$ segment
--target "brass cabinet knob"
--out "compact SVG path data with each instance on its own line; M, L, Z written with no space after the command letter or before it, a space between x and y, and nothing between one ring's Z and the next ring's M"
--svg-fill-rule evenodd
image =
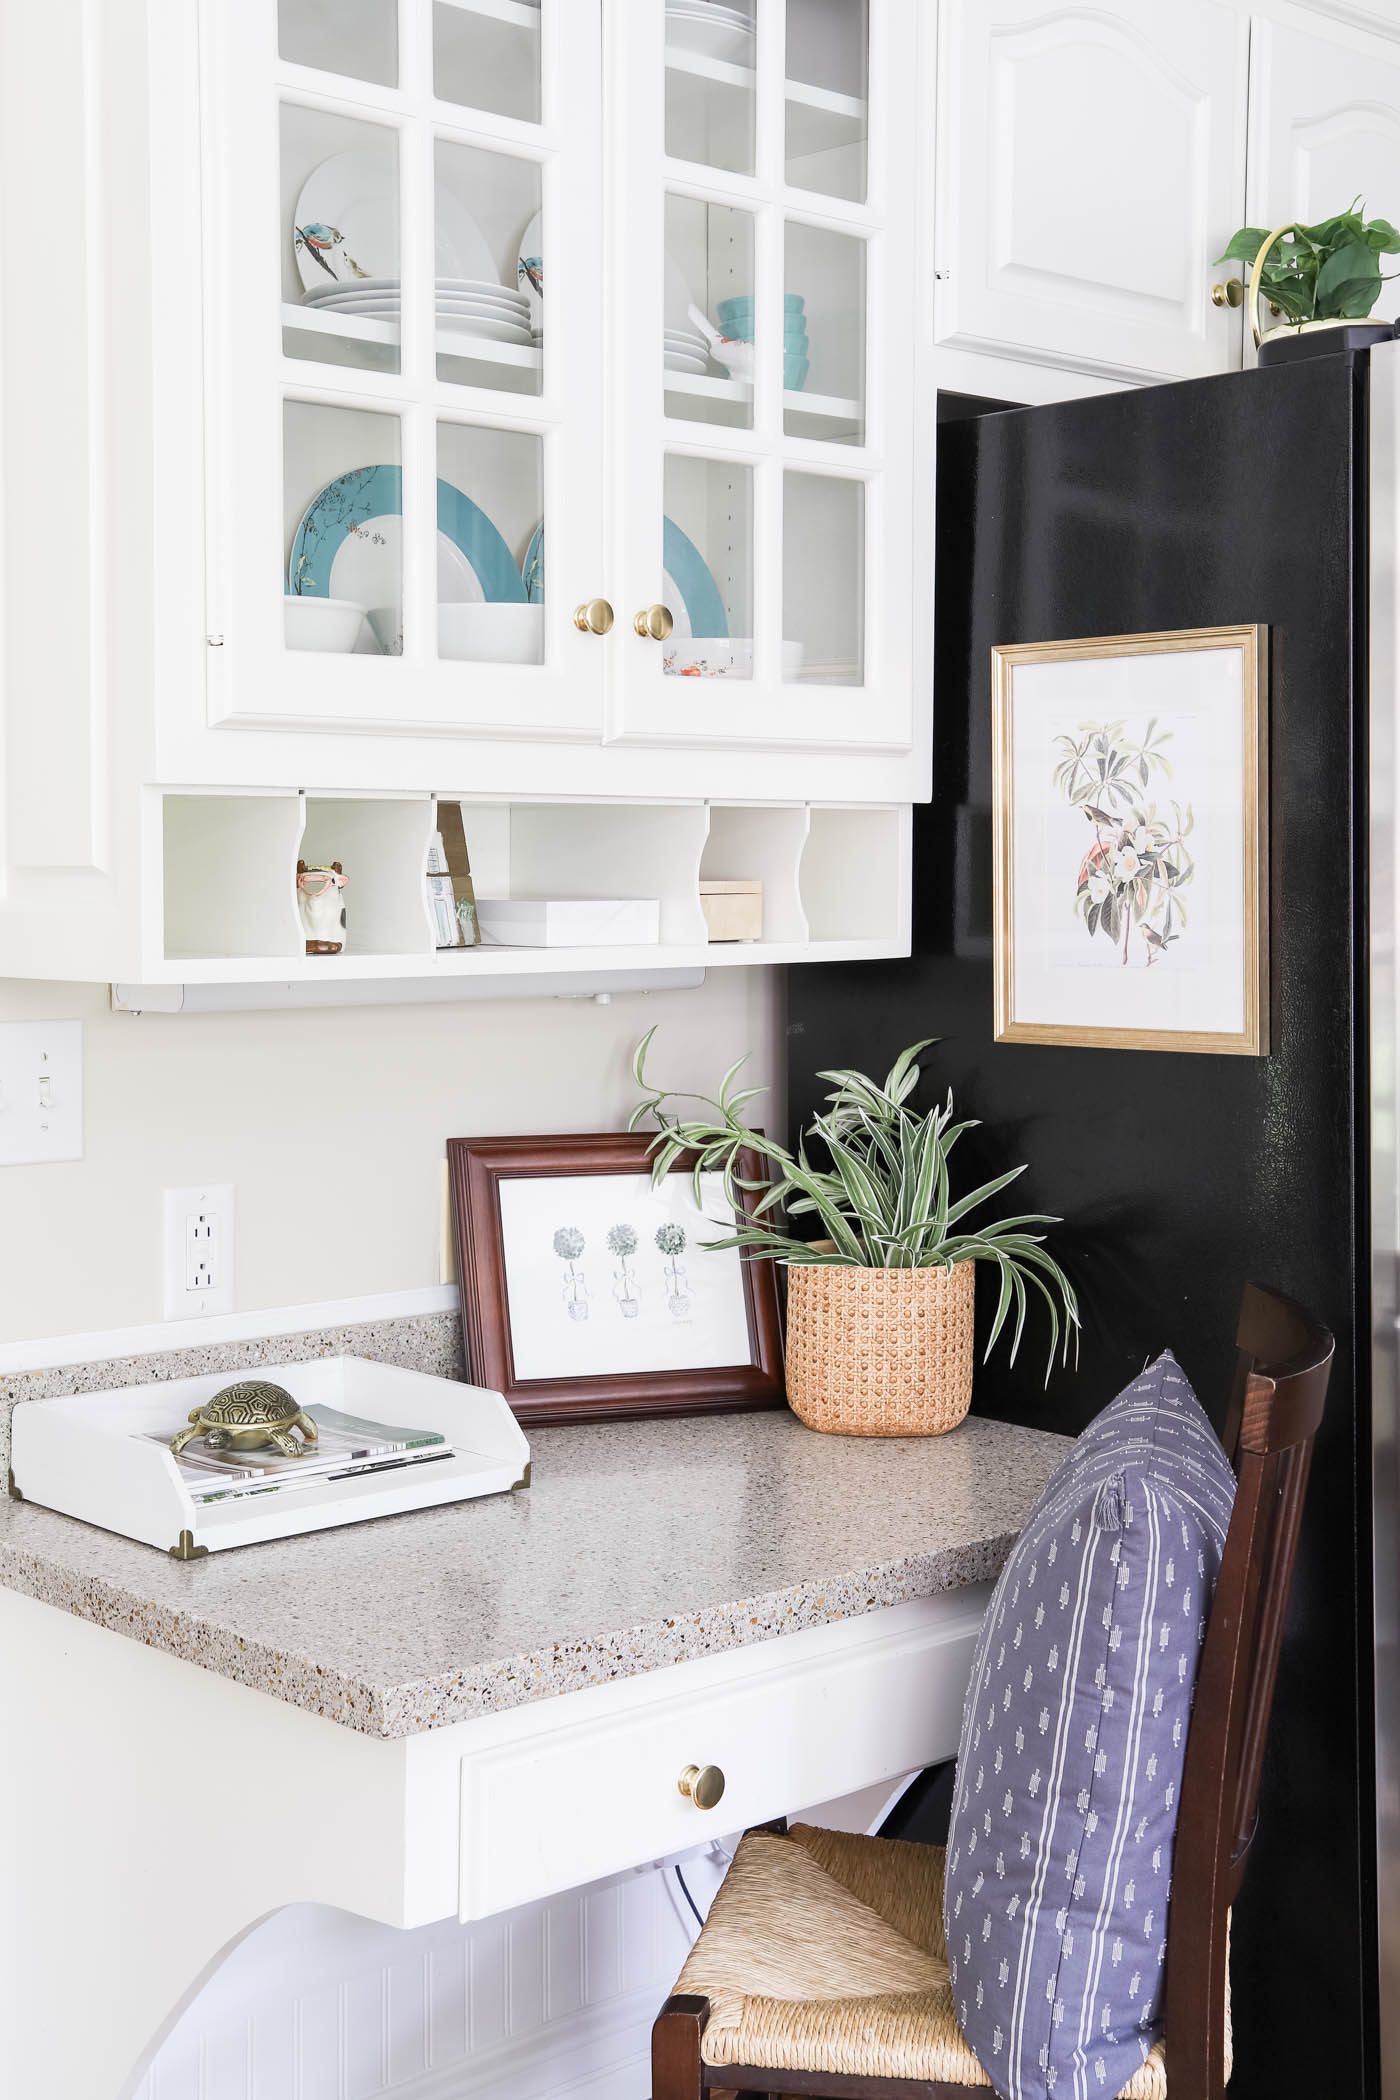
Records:
M1239 308L1243 302L1244 290L1242 282L1236 278L1232 278L1227 281L1213 286L1211 292L1212 303L1217 307Z
M683 1768L677 1781L679 1792L701 1810L710 1810L718 1804L725 1790L725 1775L719 1767L712 1765L699 1766L691 1764Z
M598 597L575 606L573 617L574 624L580 631L592 633L599 636L606 635L614 625L614 612L610 602L604 598Z
M658 603L637 612L634 619L634 629L641 638L663 641L672 633L674 624L672 613L667 606Z

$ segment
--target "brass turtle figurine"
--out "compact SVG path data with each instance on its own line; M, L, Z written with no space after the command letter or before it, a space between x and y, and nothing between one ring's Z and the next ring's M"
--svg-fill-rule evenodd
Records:
M181 1430L170 1443L171 1453L178 1455L187 1442L202 1434L210 1450L247 1451L271 1446L286 1457L301 1457L319 1438L316 1424L285 1389L269 1381L256 1379L235 1382L189 1413L189 1426ZM302 1432L300 1443L291 1433L294 1428Z

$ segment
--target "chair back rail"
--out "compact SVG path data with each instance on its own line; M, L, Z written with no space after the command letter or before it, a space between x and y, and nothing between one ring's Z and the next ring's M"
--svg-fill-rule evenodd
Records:
M1168 1911L1165 2024L1170 2100L1222 2100L1228 1919L1255 1828L1264 1755L1312 1450L1324 1406L1334 1346L1332 1336L1291 1299L1253 1285L1246 1287L1237 1334L1237 1368L1226 1425L1226 1449L1233 1440L1238 1487L1200 1663L1184 1764Z

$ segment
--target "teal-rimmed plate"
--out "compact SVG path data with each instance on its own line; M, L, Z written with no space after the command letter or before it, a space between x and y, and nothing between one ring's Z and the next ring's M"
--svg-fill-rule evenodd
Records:
M728 637L729 629L722 597L711 572L693 543L670 517L663 520L663 566L685 608L690 637Z
M398 603L401 597L402 521L402 474L400 466L384 463L353 470L328 483L310 503L299 525L291 549L286 589L289 595L345 598L371 607ZM506 542L486 514L456 486L440 478L437 484L438 590L441 602L525 603L526 590Z

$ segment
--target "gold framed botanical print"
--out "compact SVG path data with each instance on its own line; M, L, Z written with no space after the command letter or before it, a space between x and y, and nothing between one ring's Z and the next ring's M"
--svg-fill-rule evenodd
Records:
M998 647L992 650L995 1011L996 1041L1254 1055L1268 1053L1268 848L1267 629L1244 625Z

